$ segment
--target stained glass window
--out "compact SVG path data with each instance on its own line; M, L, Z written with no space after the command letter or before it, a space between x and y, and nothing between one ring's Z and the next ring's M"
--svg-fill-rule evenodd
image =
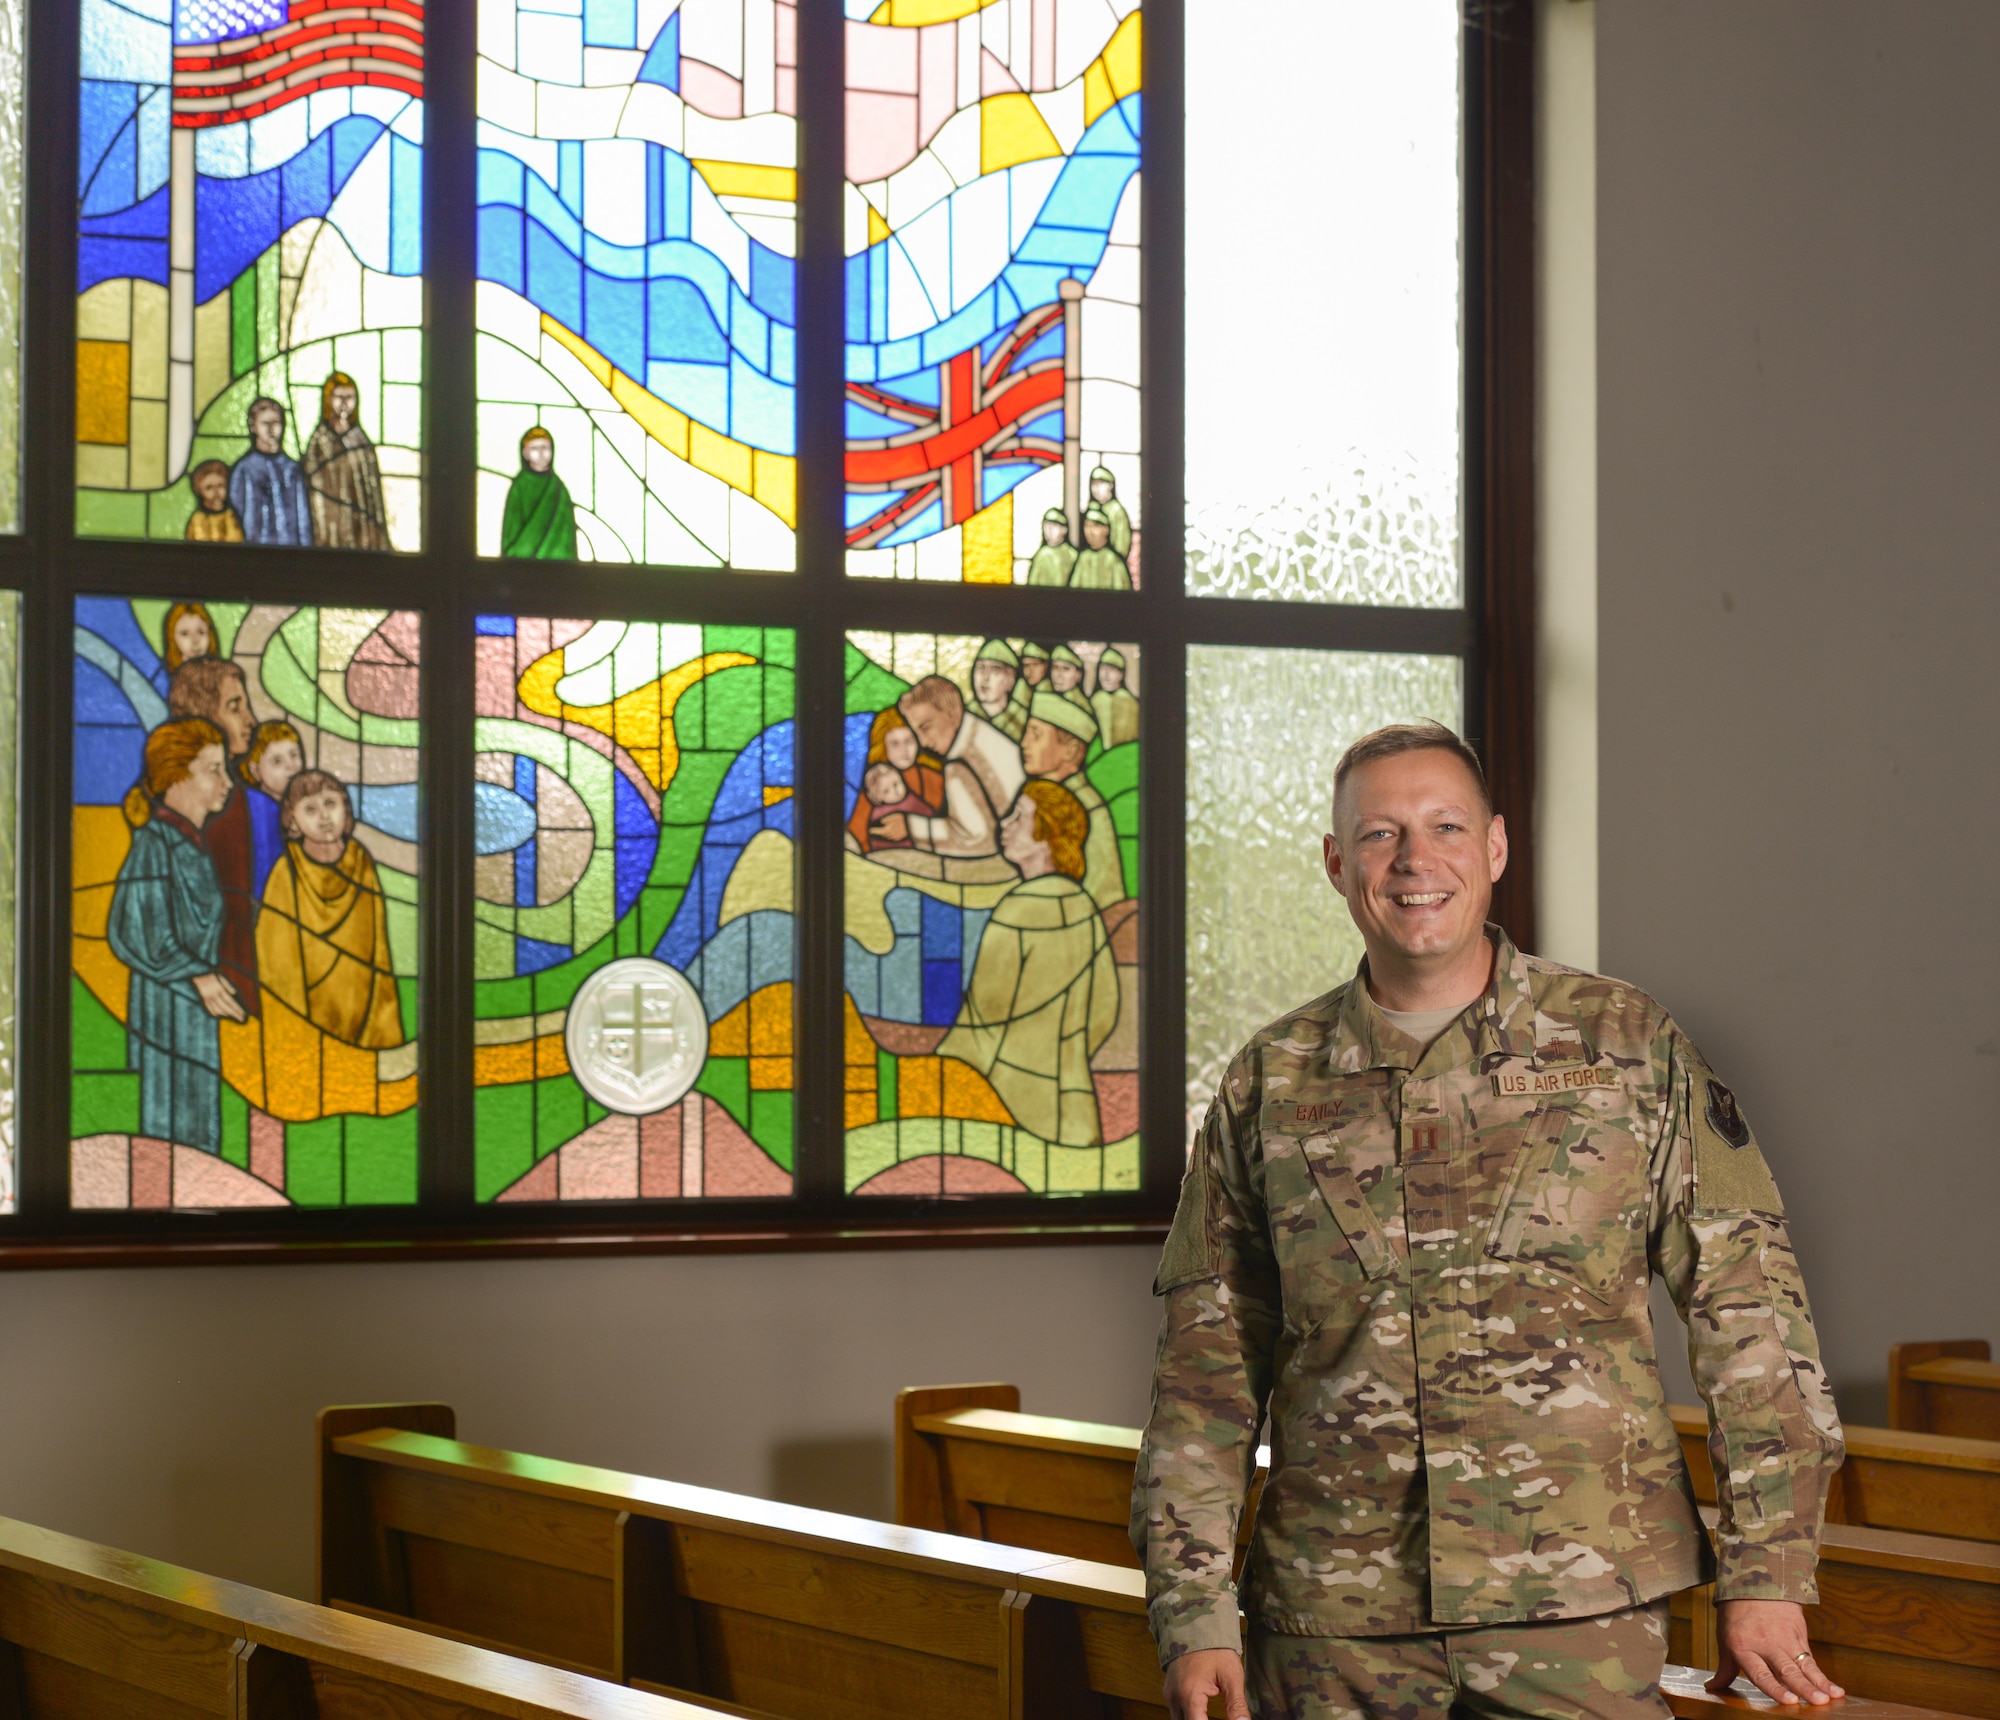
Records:
M79 597L74 628L71 1205L81 1208L319 1207L411 1203L417 1196L419 768L420 619L410 611Z
M75 522L79 535L415 551L422 542L423 223L423 7L420 0L81 0Z
M1141 11L1133 0L846 0L846 565L857 576L1129 588L1140 576L1139 214Z
M483 0L479 8L478 159L478 545L488 555L789 571L795 562L796 7L782 0Z
M1185 469L1187 589L1205 595L1434 607L1460 603L1460 0L1244 5L1238 0L1191 0L1186 10Z
M1462 667L1456 657L1190 645L1187 672L1186 882L1187 1094L1191 1129L1197 1125L1228 1062L1256 1028L1350 979L1361 954L1360 936L1322 869L1320 838L1329 828L1332 774L1341 752L1359 736L1388 723L1434 719L1456 728L1462 723Z
M792 1192L794 1061L794 638L791 630L485 616L478 621L476 1159L479 1198L498 1202L784 1195Z
M853 632L846 648L845 791L845 1186L863 1195L1081 1194L1139 1188L1139 651L1126 643Z

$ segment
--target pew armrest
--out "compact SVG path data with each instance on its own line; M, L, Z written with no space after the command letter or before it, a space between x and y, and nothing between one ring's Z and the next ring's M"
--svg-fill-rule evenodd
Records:
M894 1412L895 1521L901 1525L944 1532L968 1532L958 1528L949 1505L945 1474L936 1445L916 1428L917 1419L971 1409L1019 1412L1020 1388L1002 1381L956 1385L904 1388L898 1392Z

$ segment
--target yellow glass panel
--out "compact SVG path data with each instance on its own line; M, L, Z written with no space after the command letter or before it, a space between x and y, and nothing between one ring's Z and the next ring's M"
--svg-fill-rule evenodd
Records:
M79 340L77 344L77 437L80 442L100 444L125 444L129 438L130 376L130 345L126 342Z

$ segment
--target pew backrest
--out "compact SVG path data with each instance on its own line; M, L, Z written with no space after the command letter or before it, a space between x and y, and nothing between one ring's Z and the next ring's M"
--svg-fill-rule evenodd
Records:
M1892 1347L1889 1362L1890 1420L1895 1429L2000 1442L2000 1365L1993 1362L1990 1342L1982 1339L1905 1344Z
M712 1712L365 1619L346 1617L306 1603L214 1578L9 1519L0 1519L0 1714L14 1720L224 1717L228 1720L326 1720L393 1715L405 1720L713 1720Z

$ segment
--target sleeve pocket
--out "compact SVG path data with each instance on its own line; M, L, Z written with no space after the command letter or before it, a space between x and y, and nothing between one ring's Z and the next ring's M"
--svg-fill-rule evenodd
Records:
M1711 1401L1710 1456L1716 1472L1718 1495L1728 1500L1733 1518L1740 1523L1775 1521L1791 1517L1793 1505L1790 1456L1774 1392L1787 1389L1788 1383L1753 1380L1723 1389Z
M1163 1252L1154 1283L1154 1295L1163 1295L1182 1285L1208 1278L1215 1275L1215 1253L1208 1226L1208 1183L1205 1142L1198 1140L1182 1185L1176 1213Z

